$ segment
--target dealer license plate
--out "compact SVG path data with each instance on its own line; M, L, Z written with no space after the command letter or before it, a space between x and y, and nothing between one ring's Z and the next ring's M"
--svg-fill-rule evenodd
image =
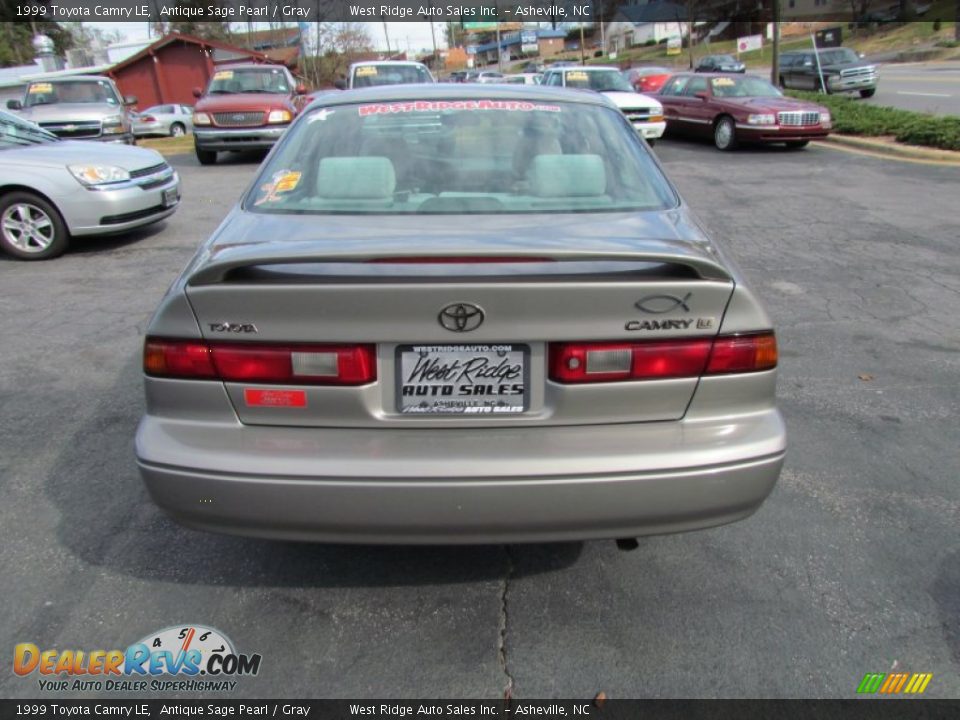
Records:
M177 188L169 188L171 189L164 190L162 194L162 203L164 207L170 207L176 204L179 199Z
M461 345L406 345L398 348L397 363L397 406L402 414L514 414L524 412L529 405L528 346L512 344L465 344Z

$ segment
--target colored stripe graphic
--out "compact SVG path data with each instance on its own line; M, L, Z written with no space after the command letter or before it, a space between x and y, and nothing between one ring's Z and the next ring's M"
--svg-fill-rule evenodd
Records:
M919 694L923 693L933 676L931 673L914 673L904 691L905 693L912 694Z
M856 692L862 694L872 694L877 693L890 695L899 693L910 694L923 694L933 677L933 673L866 673L857 688Z
M882 673L867 673L864 677L857 689L857 693L876 693L880 687L886 675Z

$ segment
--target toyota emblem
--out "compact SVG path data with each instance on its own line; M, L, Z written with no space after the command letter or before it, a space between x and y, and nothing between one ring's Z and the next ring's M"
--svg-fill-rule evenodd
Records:
M453 303L443 308L439 313L438 320L445 329L455 332L468 332L474 330L482 324L485 316L483 311L479 306L469 303Z

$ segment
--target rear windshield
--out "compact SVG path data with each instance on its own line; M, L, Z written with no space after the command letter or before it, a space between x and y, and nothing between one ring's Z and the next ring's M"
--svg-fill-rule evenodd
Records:
M404 65L372 64L355 67L352 87L357 88L385 85L425 83L429 83L432 79L425 67L417 65Z
M453 101L416 101L344 105L311 109L293 125L269 159L246 199L245 208L254 212L322 214L422 213L427 214L460 213L495 214L510 213L615 211L674 207L677 199L638 136L616 109L579 103L489 100L461 100Z

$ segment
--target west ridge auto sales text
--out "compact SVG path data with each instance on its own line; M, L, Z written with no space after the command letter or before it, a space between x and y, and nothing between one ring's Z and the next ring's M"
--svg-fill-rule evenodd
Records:
M398 5L356 5L350 4L349 9L350 17L390 17L403 18L424 17L449 18L476 18L480 17L498 19L498 10L495 6L477 7L468 7L456 5L435 6L430 4L417 7ZM562 6L543 6L532 4L521 4L499 8L499 17L508 19L513 18L542 18L546 20L561 20L566 18L568 14L567 8ZM573 15L587 17L590 5L573 7Z

